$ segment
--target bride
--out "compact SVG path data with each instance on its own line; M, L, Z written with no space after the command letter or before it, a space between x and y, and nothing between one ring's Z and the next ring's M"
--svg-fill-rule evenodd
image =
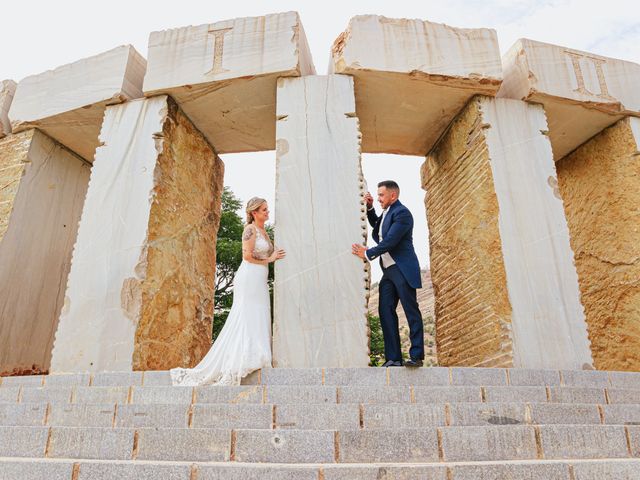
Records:
M269 212L266 200L254 196L246 206L247 224L243 232L242 243L243 260L234 278L233 303L227 319L220 333L206 356L192 369L177 368L170 370L172 385L193 386L209 384L226 385L239 385L242 378L258 368L271 366L271 326L269 293L267 281L268 275L268 264L285 257L285 250L275 250L264 226L269 217Z

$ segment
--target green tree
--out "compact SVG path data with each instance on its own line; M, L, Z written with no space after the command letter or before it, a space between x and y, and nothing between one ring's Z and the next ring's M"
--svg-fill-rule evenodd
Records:
M384 362L384 340L380 321L379 317L367 313L367 317L370 331L370 366L381 366Z
M216 277L214 297L214 308L213 339L217 337L226 320L233 302L233 282L235 274L242 261L242 235L244 228L244 220L237 212L242 211L243 201L236 196L229 187L224 187L221 205L221 217L216 246ZM273 265L270 263L269 276L269 283L270 293L272 296L273 274ZM266 231L273 239L273 229L272 225L266 225Z

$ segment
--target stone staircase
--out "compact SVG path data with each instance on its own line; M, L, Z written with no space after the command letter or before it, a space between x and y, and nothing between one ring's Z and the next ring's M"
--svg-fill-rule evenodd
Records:
M588 371L559 371L452 368L393 368L329 369L267 369L249 376L245 385L233 387L170 387L168 372L101 373L2 378L0 389L0 480L147 479L194 480L311 479L316 480L359 479L495 480L506 479L585 480L640 479L640 373Z

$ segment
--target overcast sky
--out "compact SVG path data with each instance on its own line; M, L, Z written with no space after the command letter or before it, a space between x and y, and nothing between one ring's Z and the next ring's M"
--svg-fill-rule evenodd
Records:
M487 27L496 29L502 54L519 38L524 37L640 63L640 0L573 0L541 1L507 0L394 0L326 0L322 1L258 0L213 1L179 0L117 0L101 1L79 0L51 0L5 1L0 5L0 79L10 78L16 80L125 44L131 44L146 57L148 35L152 31L189 25L198 25L231 18L294 10L300 13L318 73L326 73L331 43L347 25L349 18L358 14L377 14L399 18L416 18L448 24L455 27ZM388 178L396 179L402 187L402 200L412 210L415 221L414 233L416 248L422 265L428 265L427 232L423 201L424 193L420 189L419 168L423 158L387 155L363 155L364 174L372 189L378 181ZM253 195L267 197L274 208L275 164L273 151L261 153L223 156L226 167L225 181L244 201ZM374 271L374 279L379 278L379 271Z

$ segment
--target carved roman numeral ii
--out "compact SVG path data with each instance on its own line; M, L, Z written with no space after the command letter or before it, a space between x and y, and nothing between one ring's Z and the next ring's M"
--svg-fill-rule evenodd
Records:
M564 53L570 57L577 82L577 87L573 90L582 94L594 95L607 100L614 100L616 99L609 94L604 73L603 66L606 62L604 59L593 56L581 54L576 52L565 50ZM583 74L580 62L581 59L587 59L593 63L596 73L600 89L600 93L592 92L586 88Z

